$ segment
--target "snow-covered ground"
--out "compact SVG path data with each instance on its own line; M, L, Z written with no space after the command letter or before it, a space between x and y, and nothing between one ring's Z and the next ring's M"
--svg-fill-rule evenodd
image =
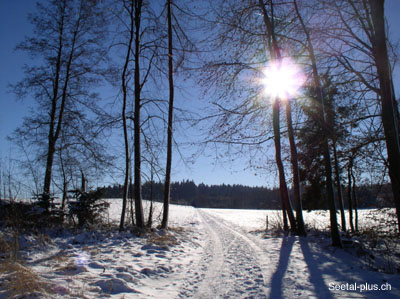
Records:
M20 257L23 262L17 267L9 266L8 270L15 273L14 278L4 269L0 271L0 298L10 298L15 293L21 292L15 282L17 272L31 277L37 284L20 281L28 289L36 290L36 297L61 298L251 298L400 298L400 276L396 274L386 274L373 270L371 255L366 257L367 252L356 249L336 249L330 246L330 238L322 234L310 233L307 238L292 236L283 237L272 233L280 218L280 211L196 209L191 207L171 205L170 232L156 231L144 237L137 237L128 231L120 233L115 230L115 226L103 227L101 231L71 231L40 233L34 236L19 236ZM310 228L324 229L328 224L329 214L324 212L305 212L305 219ZM118 222L121 200L110 200L111 205L108 217L109 223ZM360 211L360 226L374 226L371 220L363 222L368 211ZM161 205L156 205L155 218L160 217ZM265 233L267 215L270 232ZM374 290L388 287L392 290Z

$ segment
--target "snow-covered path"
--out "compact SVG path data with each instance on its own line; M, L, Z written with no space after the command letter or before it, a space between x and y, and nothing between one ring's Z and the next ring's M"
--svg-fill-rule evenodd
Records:
M264 283L264 277L262 271L263 266L258 257L257 249L254 243L243 234L237 230L231 228L224 223L222 219L203 211L198 212L208 232L210 238L207 246L205 249L205 258L202 263L209 265L205 273L205 276L196 295L197 298L266 298Z

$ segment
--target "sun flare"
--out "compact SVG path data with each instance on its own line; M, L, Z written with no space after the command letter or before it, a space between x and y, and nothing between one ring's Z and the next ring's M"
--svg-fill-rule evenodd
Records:
M263 70L264 76L262 80L264 87L264 91L267 96L271 97L272 100L278 97L282 99L286 99L292 97L296 95L303 84L305 80L303 75L300 69L290 58L285 58L278 62L272 62Z

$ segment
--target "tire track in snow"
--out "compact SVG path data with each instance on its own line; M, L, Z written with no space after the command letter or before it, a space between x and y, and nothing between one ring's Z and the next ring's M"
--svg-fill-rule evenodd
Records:
M215 215L208 214L208 216L213 218L221 225L246 241L251 247L254 253L259 265L262 272L264 284L264 289L266 294L269 293L269 289L271 286L271 282L272 274L275 269L273 268L273 264L276 264L276 260L272 261L271 258L257 241L246 233L242 228L232 223L228 223L223 219Z
M243 234L231 228L220 219L204 211L198 210L200 217L209 233L210 241L211 244L206 248L206 252L211 258L204 277L195 296L197 298L266 298L265 280L263 274L265 266L264 262L260 263L259 255L262 250L251 240ZM206 263L209 258L205 258Z
M205 219L202 212L198 209L199 215L209 234L211 242L206 249L206 254L208 259L203 260L208 263L207 271L203 280L195 297L196 298L214 298L218 297L220 290L220 283L216 284L215 282L220 280L219 277L223 269L224 259L224 252L220 238L217 233L209 224ZM210 257L212 261L207 261Z

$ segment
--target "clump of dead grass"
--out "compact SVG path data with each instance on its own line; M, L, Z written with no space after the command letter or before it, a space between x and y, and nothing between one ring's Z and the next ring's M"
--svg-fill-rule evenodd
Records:
M2 234L0 234L0 258L1 258L6 261L16 261L20 259L20 251L19 236L18 232L14 230L14 231L7 234L6 233Z
M0 234L0 275L3 281L0 285L2 291L5 291L8 298L25 298L31 296L46 296L53 293L51 284L44 282L42 278L30 268L23 265L20 255L19 236L17 231L13 231L10 235L4 234ZM45 237L42 242L46 242Z
M52 293L52 289L51 285L45 282L35 273L29 268L24 266L18 262L6 261L0 264L0 272L3 277L5 282L4 285L8 293L9 298L21 297L25 297L37 294L47 294Z
M179 244L179 240L178 239L170 228L169 231L165 231L151 232L147 237L147 242L153 244L163 247L174 246Z

